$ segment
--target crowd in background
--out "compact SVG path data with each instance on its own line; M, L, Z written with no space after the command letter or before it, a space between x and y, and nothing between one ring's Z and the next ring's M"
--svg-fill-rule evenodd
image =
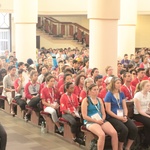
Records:
M37 53L37 61L33 61L30 57L26 62L18 62L16 57L15 52L11 53L6 50L3 56L0 57L0 83L3 87L2 95L6 96L11 108L11 115L15 114L12 102L14 98L23 111L27 106L35 108L40 112L41 108L46 112L51 114L53 122L55 123L60 133L64 131L63 126L61 126L58 119L60 115L70 123L73 141L77 141L77 133L81 124L85 124L86 128L98 136L98 150L104 149L105 133L111 136L113 150L122 150L125 142L127 139L126 150L129 150L137 135L137 129L135 125L128 117L128 112L126 104L126 101L134 100L134 115L135 119L143 123L145 127L145 141L144 145L148 147L149 145L149 137L150 117L147 110L149 106L150 99L149 95L150 85L149 81L150 77L150 50L146 47L135 52L137 53L129 55L125 54L123 59L116 61L117 67L117 75L114 77L113 70L113 66L106 66L106 74L101 76L99 68L89 68L89 51L86 47L80 50L77 48L45 49L43 46ZM30 118L31 110L27 110L25 116L27 122ZM12 92L15 92L15 97L12 96ZM80 121L83 116L83 121ZM117 133L120 133L118 137ZM82 117L80 115L82 112Z

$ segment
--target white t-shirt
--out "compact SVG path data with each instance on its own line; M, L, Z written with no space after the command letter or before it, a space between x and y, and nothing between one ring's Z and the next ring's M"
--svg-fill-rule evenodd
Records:
M38 83L42 84L41 83L43 82L44 76L43 74L42 74L38 76L38 81L37 79Z
M141 108L145 113L148 109L149 108L150 110L150 92L148 92L147 96L144 96L142 92L137 92L134 96L134 98L138 99L140 103ZM139 113L136 108L135 103L134 105L134 114L139 114Z

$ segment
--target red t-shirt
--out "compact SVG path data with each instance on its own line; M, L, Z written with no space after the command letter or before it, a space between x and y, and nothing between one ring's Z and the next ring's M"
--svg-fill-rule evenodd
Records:
M75 108L76 110L79 105L77 96L73 93L72 92L71 96L69 96L65 93L61 96L60 103L60 112L61 110L62 114L66 114L64 112L65 110L69 110L70 112L74 112L75 110Z
M144 64L142 62L139 67L140 68L144 68Z
M40 96L41 88L41 87L39 83L37 82L34 84L33 84L29 81L25 86L24 90L25 94L25 96L27 99L31 99L32 98L34 94L39 94Z
M58 97L58 95L55 89L53 88L44 87L41 92L41 99L44 99L47 103L51 104L56 101L57 101ZM44 110L47 106L43 106Z
M103 79L103 83L105 80L108 76L104 76Z
M142 81L141 79L141 81L137 78L133 80L132 79L131 84L132 86L136 87L136 85Z
M149 80L149 77L145 75L142 80Z
M58 90L64 83L64 82L63 78L59 80L57 86Z
M19 85L20 79L19 78L15 80L14 85L15 91L18 92L17 89Z
M58 90L60 95L64 94L64 88L65 84L64 84L58 89L60 90Z
M108 90L105 88L103 88L98 95L98 97L102 99L104 102L104 99L106 95Z
M75 86L74 89L74 94L77 95L78 99L80 95L80 94L83 89L83 87Z
M131 85L130 85L128 88L125 84L121 86L121 90L124 94L127 99L128 100L129 100L133 99L135 90L135 87Z
M83 102L81 101L87 96L87 92L84 90L83 89L80 93L79 100L79 102Z
M46 82L43 82L41 85L41 90L45 87L47 86Z

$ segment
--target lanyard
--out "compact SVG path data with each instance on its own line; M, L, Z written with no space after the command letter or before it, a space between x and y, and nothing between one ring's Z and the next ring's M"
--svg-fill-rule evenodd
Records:
M71 93L71 98L69 97L67 93L65 93L69 101L69 102L72 106L74 110L76 110L73 103L74 102L72 94Z
M79 85L78 87L79 89L79 94L82 90L82 89Z
M133 98L132 90L131 85L129 89L124 83L124 85L127 89L130 94L131 98Z
M54 90L53 87L51 93L49 87L48 89L49 95L52 101L53 104L54 100Z
M118 106L120 110L121 105L120 107L120 94L118 100L115 96L114 94L114 96L115 98Z
M97 110L99 114L101 115L101 113L99 108L100 108L100 105L99 105L99 100L97 100L98 101L98 107L97 107L97 105L93 104ZM92 98L90 98L92 100ZM93 103L93 102L92 103ZM99 108L98 107L99 107Z
M100 111L97 106L98 105L94 105L98 112L100 113ZM99 106L99 103L98 104Z
M117 104L120 110L120 98L118 101L116 98Z

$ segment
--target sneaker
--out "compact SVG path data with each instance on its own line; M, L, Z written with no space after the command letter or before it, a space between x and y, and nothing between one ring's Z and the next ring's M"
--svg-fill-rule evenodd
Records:
M79 138L74 138L73 141L79 143L81 145L85 145L85 141L83 139Z
M60 126L58 129L60 134L61 133L64 131L64 127Z
M28 122L28 118L26 114L24 118L25 122Z
M15 116L15 114L12 110L11 112L11 115L14 116Z
M76 137L71 139L74 140L72 141L76 142Z

